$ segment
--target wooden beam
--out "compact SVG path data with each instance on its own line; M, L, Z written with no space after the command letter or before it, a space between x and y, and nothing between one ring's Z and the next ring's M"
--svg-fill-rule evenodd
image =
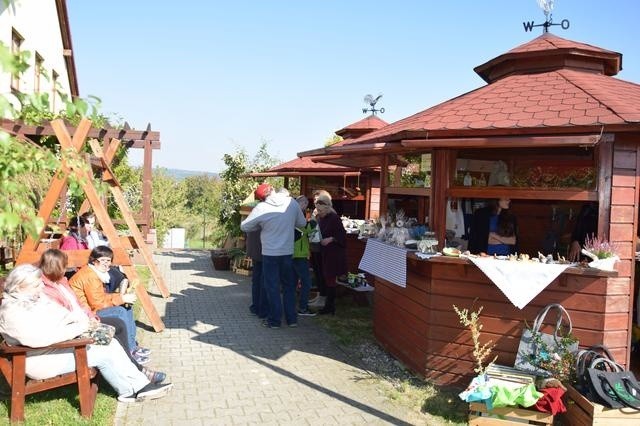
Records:
M156 143L151 145L152 149L160 149L160 132L154 131L127 130L123 129L107 128L97 129L91 128L86 137L101 139L119 139L125 142L129 146L136 148L143 148L142 142L151 141ZM12 134L23 136L50 136L56 134L52 125L28 125L5 119L0 119L0 127ZM67 133L77 133L78 129L64 122L63 127L67 128Z
M142 234L138 228L136 223L119 184L115 180L109 182L109 188L113 196L114 200L118 206L123 217L126 222L136 244L146 263L149 268L155 283L164 298L166 298L170 295L163 278L153 260L152 255L146 243ZM101 146L95 139L88 142L95 156L104 160L102 161L108 169Z
M552 136L525 136L491 137L448 138L430 139L417 139L403 140L399 143L404 147L411 148L517 148L540 147L581 146L593 146L603 141L613 141L615 135L611 134L595 134L591 135L574 135Z

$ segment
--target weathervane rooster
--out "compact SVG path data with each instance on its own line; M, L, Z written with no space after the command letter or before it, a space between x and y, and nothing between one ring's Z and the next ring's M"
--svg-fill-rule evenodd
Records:
M550 27L555 25L559 25L563 29L568 29L570 25L569 21L567 19L563 19L559 24L553 22L551 13L554 7L555 0L537 0L538 6L543 10L545 17L545 23L535 25L533 21L523 22L525 32L532 31L534 27L543 27L543 33L547 33Z
M381 94L374 98L372 94L367 94L364 98L364 102L369 105L370 105L370 108L363 108L362 110L364 114L371 112L373 116L374 115L378 112L382 113L386 112L384 108L376 109L375 106L379 100L383 95Z

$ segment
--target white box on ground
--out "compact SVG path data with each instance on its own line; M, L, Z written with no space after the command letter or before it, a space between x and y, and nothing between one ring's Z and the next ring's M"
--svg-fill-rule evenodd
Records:
M163 248L174 248L185 249L185 228L170 228L165 236L163 243Z

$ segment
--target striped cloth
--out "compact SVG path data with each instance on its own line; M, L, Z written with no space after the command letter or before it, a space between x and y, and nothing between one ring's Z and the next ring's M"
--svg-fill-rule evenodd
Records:
M359 269L388 281L401 287L406 287L406 262L407 250L403 248L389 245L372 238L368 238L364 253L359 265Z

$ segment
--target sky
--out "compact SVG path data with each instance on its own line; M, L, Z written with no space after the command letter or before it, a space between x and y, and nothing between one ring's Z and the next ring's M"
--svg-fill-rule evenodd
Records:
M381 118L391 123L487 84L472 69L542 34L541 27L525 33L523 21L545 22L538 0L395 0L391 1L331 0L194 0L186 2L149 0L113 0L106 2L67 0L74 54L81 96L95 95L102 100L102 111L116 121L129 123L134 129L145 129L148 123L161 134L161 149L153 152L153 166L220 173L224 168L223 155L243 148L252 158L261 143L266 141L269 154L283 162L295 158L298 152L322 147L334 132L365 117L364 95L383 95L376 106L386 108ZM552 14L554 24L569 19L569 29L553 26L551 32L561 37L623 53L623 69L616 77L640 84L640 0L556 0ZM142 164L142 150L134 150L129 159L134 166Z

